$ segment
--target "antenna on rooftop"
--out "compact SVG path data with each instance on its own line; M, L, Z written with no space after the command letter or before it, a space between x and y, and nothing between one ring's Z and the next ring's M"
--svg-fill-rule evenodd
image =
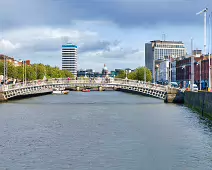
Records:
M166 34L162 34L162 40L165 41L166 39Z

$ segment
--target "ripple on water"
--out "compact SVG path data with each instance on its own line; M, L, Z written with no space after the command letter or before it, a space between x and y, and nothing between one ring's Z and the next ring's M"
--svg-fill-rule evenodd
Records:
M118 92L86 93L74 93L64 96L59 96L51 95L10 102L0 105L0 168L17 169L37 169L42 170L46 169L99 170L104 170L108 169L113 170L126 170L155 169L162 170L166 169L179 170L185 169L194 170L212 170L212 123L206 119L203 119L197 114L182 105L166 104L161 100Z

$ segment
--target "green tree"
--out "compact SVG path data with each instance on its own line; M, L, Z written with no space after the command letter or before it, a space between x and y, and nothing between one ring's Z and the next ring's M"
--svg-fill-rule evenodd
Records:
M73 78L74 76L71 72L67 70L63 70L64 76L67 77Z
M16 78L17 76L17 68L12 64L8 62L7 67L7 74L8 78Z
M126 76L126 74L124 70L120 70L118 76L117 74L116 78L120 78L124 79Z
M137 80L144 81L145 79L144 74L145 76L145 69L146 71L146 81L152 81L152 74L150 70L145 67L139 67L134 71L132 72L127 75L128 79ZM121 70L117 77L118 78L122 78L123 80L126 76L126 74L124 70Z
M46 70L44 65L43 64L39 64L35 67L37 67L37 79L43 79L46 74Z
M4 64L1 60L0 62L0 75L3 75L4 73Z
M129 73L127 77L128 77L128 79L136 80L136 72L132 72L130 73Z
M48 78L65 78L69 77L71 78L75 76L70 72L67 70L60 70L59 67L52 67L49 65L37 64L33 64L31 65L26 67L26 76L27 80L30 80L43 79L45 75ZM15 78L21 80L23 80L23 73L25 73L24 69L23 71L23 66L19 66L15 67L12 63L8 63L8 78ZM0 62L0 75L3 75L4 73L4 64L1 60Z
M29 80L36 80L37 76L35 70L33 66L27 66L26 69L26 79Z
M23 80L23 67L22 66L18 66L16 67L17 73L17 77L16 78L20 80Z

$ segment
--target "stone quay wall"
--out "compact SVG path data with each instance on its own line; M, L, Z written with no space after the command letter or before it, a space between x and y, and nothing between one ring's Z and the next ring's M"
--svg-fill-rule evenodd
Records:
M208 92L192 92L186 91L184 97L184 104L189 107L199 112L202 116L206 116L207 117L212 118L212 93Z

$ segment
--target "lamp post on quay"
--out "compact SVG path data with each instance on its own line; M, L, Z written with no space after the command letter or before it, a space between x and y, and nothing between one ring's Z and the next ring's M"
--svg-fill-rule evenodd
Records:
M186 71L186 66L184 66L186 65L182 66L182 70L184 70L183 75L183 85L185 89L186 87L186 83L185 79Z
M3 79L5 85L6 83L8 71L8 62L7 64L8 60L7 62L7 56L4 55L4 81Z
M199 68L200 76L200 81L199 79L200 83L200 87L199 85L200 91L202 89L201 80L202 82L201 77L201 59L198 63L197 61L197 65L199 65L200 69Z
M207 35L206 37L207 29L207 16L208 8L206 8L204 9L196 14L196 15L200 15L200 14L204 13L204 55L206 55L206 45L207 39L206 41ZM208 91L212 90L211 89L211 69L210 71L211 67L210 56L210 51L209 53L209 64L208 62L209 66L209 78L208 87ZM212 12L209 16L209 35L210 39L209 37L209 43L211 39L211 18Z
M23 73L22 71L23 79L23 85L26 85L26 61L22 60L20 60L18 61L22 63Z
M146 67L144 65L144 81L146 84Z

